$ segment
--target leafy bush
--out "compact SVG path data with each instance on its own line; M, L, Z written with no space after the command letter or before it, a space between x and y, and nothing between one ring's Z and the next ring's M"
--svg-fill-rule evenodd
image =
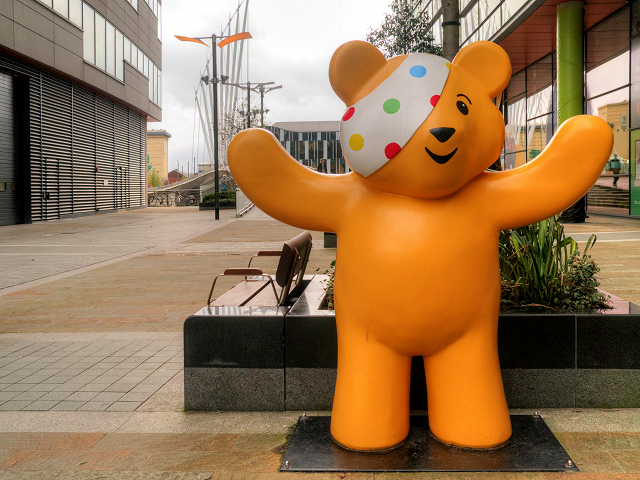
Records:
M576 241L569 237L565 237L564 228L558 221L559 215L547 220L521 228L501 233L499 243L499 256L501 275L501 308L511 310L515 309L533 311L582 310L604 309L609 308L607 297L597 289L599 283L594 276L600 270L588 253L595 243L596 239L595 235L591 235L581 255Z
M329 278L324 282L324 286L326 293L325 298L327 303L327 307L330 311L334 309L334 286L335 268L336 262L335 260L331 262L329 271L327 270L321 274L329 275ZM320 268L315 271L320 274Z
M596 235L591 235L581 255L577 243L572 237L565 237L564 228L558 221L559 215L547 220L518 229L501 232L499 243L499 258L501 274L501 309L510 311L539 312L550 312L564 310L598 310L610 308L607 296L598 290L599 283L595 276L600 270L588 253L596 241ZM330 269L323 273L330 275L325 284L326 296L329 310L334 308L333 292L336 261L332 261Z
M236 200L236 192L232 191L219 191L219 201L222 202L227 202L225 201L231 202ZM204 196L201 203L215 203L215 194L210 194L205 196Z

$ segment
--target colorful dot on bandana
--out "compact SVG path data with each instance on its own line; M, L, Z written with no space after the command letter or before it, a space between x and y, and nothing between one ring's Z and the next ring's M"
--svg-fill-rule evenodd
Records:
M439 95L433 95L430 100L431 105L434 107L435 107L440 97Z
M383 110L388 114L393 114L399 111L400 107L400 103L397 99L393 98L386 100L383 105Z
M427 72L425 67L420 65L416 65L412 67L411 68L409 72L413 77L420 78L425 76Z
M345 113L342 118L343 121L347 121L352 117L355 112L355 108L354 107L350 107Z
M448 69L450 70L451 63L447 63L445 64L447 68Z
M396 143L389 143L385 148L385 155L389 160L396 156L400 151L401 149L400 145Z
M357 151L361 150L362 149L364 145L364 141L363 137L359 134L354 134L350 137L349 142L349 146L352 150Z

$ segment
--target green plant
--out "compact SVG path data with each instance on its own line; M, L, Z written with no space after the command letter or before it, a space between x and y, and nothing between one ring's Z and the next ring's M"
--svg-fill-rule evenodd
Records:
M596 239L595 235L591 235L581 255L577 243L572 237L565 237L564 228L559 222L559 215L547 220L518 229L502 232L499 241L499 256L501 275L501 307L505 309L523 309L532 311L571 310L585 310L609 308L606 296L598 290L599 283L594 276L600 270L588 253L595 243Z
M236 201L236 192L232 191L219 191L219 202L232 201ZM204 196L201 203L215 203L215 194L210 194L205 196Z
M327 308L331 310L334 309L334 286L335 268L336 262L337 261L333 260L330 265L330 269L329 269L322 273L318 268L315 273L327 275L330 277L324 281L324 286L326 293L325 298L327 302Z

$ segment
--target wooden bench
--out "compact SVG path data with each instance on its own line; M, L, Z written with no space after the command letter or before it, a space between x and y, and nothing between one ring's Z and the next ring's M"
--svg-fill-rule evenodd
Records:
M290 295L299 292L309 258L312 245L312 238L310 232L306 231L284 243L282 250L278 251L261 251L251 257L246 268L229 268L214 278L207 302L207 306L256 306L285 305ZM230 276L244 276L245 279L212 302L211 298L218 278ZM254 259L260 257L275 257L279 257L275 278L258 268L252 268L251 264ZM267 288L268 284L272 288Z
M229 268L215 278L210 291L206 306L187 319L184 324L185 396L185 410L214 410L237 411L285 410L284 341L285 316L310 281L310 276L304 277L312 244L310 232L304 232L285 243L281 251L262 251L253 256L245 268ZM215 300L211 300L217 279L230 276L246 278ZM278 266L274 276L250 265L256 257L279 256Z

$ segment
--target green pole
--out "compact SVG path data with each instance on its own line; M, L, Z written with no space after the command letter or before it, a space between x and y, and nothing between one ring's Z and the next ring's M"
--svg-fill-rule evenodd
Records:
M583 20L584 10L582 1L571 1L557 5L557 101L558 105L557 120L558 126L571 117L583 114L584 75L583 70Z
M571 117L583 114L584 77L583 64L583 27L584 9L582 1L570 1L557 5L557 12L557 122L558 126ZM581 223L585 221L586 215L586 196L561 213L560 221L564 223Z

